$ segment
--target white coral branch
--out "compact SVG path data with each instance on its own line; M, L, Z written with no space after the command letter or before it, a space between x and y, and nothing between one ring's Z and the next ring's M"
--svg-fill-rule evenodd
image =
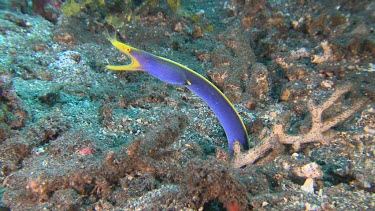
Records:
M365 100L360 100L354 105L336 116L324 121L322 119L322 113L327 109L333 105L338 98L351 89L351 85L345 85L340 87L325 101L319 105L315 105L312 101L308 101L308 109L311 114L312 127L307 133L303 134L293 135L285 134L283 126L280 124L275 124L272 128L270 135L264 138L260 143L260 144L249 150L244 152L241 151L241 145L236 140L233 144L233 156L231 161L231 165L236 168L252 163L265 156L267 152L274 149L278 142L282 144L291 144L294 150L298 151L301 144L315 142L319 142L323 144L329 144L330 138L325 133L332 127L348 118L360 108L365 102Z

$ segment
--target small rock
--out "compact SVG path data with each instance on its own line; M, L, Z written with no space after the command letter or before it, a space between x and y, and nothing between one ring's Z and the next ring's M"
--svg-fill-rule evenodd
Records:
M198 38L203 37L203 30L201 26L195 26L193 29L192 33L192 37L194 38Z
M305 192L313 194L314 193L314 189L313 184L314 186L314 180L311 178L307 178L304 183L301 187L301 190L305 191Z
M184 29L183 28L181 22L177 22L173 27L173 31L180 32Z
M290 99L291 93L291 91L289 87L284 87L281 92L280 96L280 100L282 101L286 101Z
M292 173L299 177L304 178L322 178L323 174L323 173L319 166L314 162L307 164L301 167L295 167L291 169Z
M320 83L321 87L329 89L333 87L334 83L333 81L329 80L324 80Z

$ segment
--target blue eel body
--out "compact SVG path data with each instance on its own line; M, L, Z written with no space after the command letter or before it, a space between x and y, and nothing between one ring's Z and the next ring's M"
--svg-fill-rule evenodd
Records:
M249 141L247 132L244 123L232 104L227 98L215 85L199 74L192 70L178 63L152 54L138 49L123 43L122 43L115 38L109 38L110 42L117 48L128 56L131 60L130 64L118 66L108 65L107 68L113 70L117 70L134 71L138 70L147 72L157 78L165 82L173 84L183 85L196 94L205 101L217 116L223 127L227 137L230 151L232 150L232 143L236 140L240 142L246 150L249 146Z

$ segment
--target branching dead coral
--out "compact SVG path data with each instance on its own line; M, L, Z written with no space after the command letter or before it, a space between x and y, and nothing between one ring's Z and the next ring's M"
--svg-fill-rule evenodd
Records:
M343 85L336 90L327 100L319 105L315 105L312 101L308 101L308 109L311 115L312 127L307 133L295 135L285 134L283 124L275 124L267 137L263 138L260 144L245 152L241 152L241 145L237 141L233 143L233 157L231 162L232 166L237 168L248 164L252 164L258 160L265 157L271 151L275 150L279 144L291 144L294 150L299 151L301 144L317 142L324 144L329 144L330 140L333 138L332 133L327 133L328 130L349 117L359 109L365 102L365 100L361 99L354 104L353 106L337 115L326 120L323 120L322 113L334 104L337 99L351 89L352 85Z

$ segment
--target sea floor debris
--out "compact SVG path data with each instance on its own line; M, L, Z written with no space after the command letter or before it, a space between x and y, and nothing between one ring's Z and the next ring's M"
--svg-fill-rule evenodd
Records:
M0 6L0 205L15 210L262 210L353 210L374 209L375 187L375 80L375 44L373 34L375 4L371 1L314 1L188 1L182 1L174 11L169 10L168 1L159 1L156 5L144 0L142 5L135 4L136 16L126 16L116 9L116 1L106 1L100 10L85 6L69 17L59 11L59 4L54 1L33 1L44 5L39 10L21 2L2 0ZM206 76L222 90L234 104L245 124L251 138L250 152L242 151L239 145L233 154L229 153L225 134L218 121L205 103L187 89L163 83L143 73L114 73L104 69L107 64L122 64L130 61L111 46L102 33L107 28L117 32L120 39L136 47L180 63ZM115 14L117 18L106 23L104 12ZM53 16L53 24L45 18ZM119 24L116 20L130 20ZM114 25L118 26L117 31L110 28Z

